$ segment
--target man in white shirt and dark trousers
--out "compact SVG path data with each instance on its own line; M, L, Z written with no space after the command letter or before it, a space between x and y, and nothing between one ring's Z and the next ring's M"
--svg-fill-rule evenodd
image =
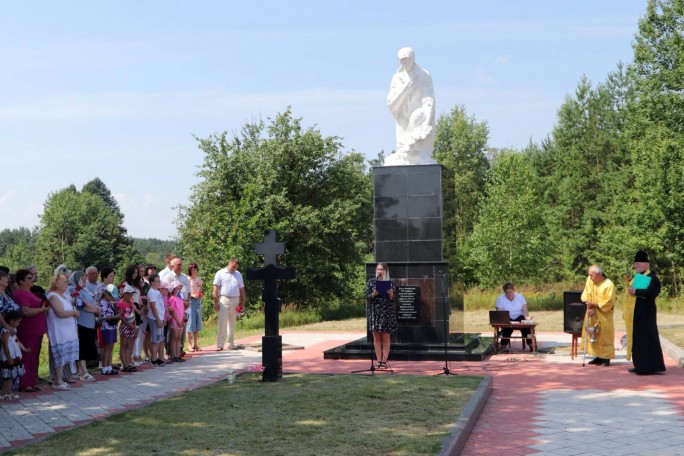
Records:
M496 310L505 310L509 311L510 317L510 321L521 321L529 318L529 314L526 300L521 294L515 293L515 286L511 283L506 283L503 287L504 293L497 298L495 306ZM513 331L513 328L501 328L502 335L501 342L502 348L506 348L510 341L510 337ZM528 328L519 328L524 342L526 340L531 352L533 348L532 342L529 337L530 331Z
M219 313L217 340L217 351L223 350L225 345L226 331L228 328L228 349L236 349L234 340L237 312L236 310L239 305L244 308L245 298L244 282L241 274L237 271L238 263L238 259L233 257L229 261L227 267L218 271L215 276L213 283L213 292L214 310Z

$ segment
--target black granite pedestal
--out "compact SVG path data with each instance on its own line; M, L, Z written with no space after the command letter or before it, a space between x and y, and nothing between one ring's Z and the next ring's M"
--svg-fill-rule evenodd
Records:
M463 290L454 283L455 274L449 274L448 263L444 261L442 223L443 213L442 186L442 165L424 165L374 167L374 223L375 239L374 244L375 262L366 264L366 279L374 278L376 263L381 262L388 264L391 279L398 288L396 303L397 309L398 330L392 337L391 359L444 359L444 339L448 344L449 359L482 359L481 354L470 357L467 353L473 346L474 341L463 335L463 295L448 296L449 290ZM372 335L369 331L366 338L325 352L325 358L362 358L371 354Z

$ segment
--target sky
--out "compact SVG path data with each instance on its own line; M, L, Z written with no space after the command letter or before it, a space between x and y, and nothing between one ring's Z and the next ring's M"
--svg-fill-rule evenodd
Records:
M583 75L597 85L621 62L631 63L634 37L647 0L391 1L227 1L41 1L1 2L0 8L0 228L37 227L48 195L72 184L79 188L98 176L108 187L124 212L124 225L133 237L175 239L177 206L187 204L204 158L196 140L225 131L236 134L244 123L271 118L289 106L305 127L317 127L322 134L341 137L345 152L357 150L371 159L394 148L394 121L385 104L391 78L398 66L397 49L412 46L418 63L432 74L438 116L461 104L477 122L488 122L490 148L520 148L548 137L556 121L556 113L566 96L572 95Z

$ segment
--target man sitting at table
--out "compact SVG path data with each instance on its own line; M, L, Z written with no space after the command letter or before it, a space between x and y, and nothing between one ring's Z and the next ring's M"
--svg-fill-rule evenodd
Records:
M514 284L510 283L503 284L504 293L497 298L495 306L497 310L505 310L509 312L511 321L520 321L529 319L529 314L525 298L520 294L515 292ZM514 329L512 328L501 328L502 337L501 344L502 349L506 348L510 341L510 337ZM531 352L533 348L531 339L529 336L530 332L529 328L520 328L523 341L526 340ZM523 348L524 350L524 341Z

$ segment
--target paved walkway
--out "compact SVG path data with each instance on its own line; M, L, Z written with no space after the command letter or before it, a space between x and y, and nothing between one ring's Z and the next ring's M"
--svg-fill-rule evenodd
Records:
M666 355L667 374L663 375L638 376L627 371L632 364L626 361L624 351L618 351L610 367L587 365L582 368L582 357L572 360L566 350L557 353L535 357L531 355L499 355L491 358L490 363L495 366L493 392L468 440L462 455L524 455L533 454L556 455L684 455L684 370ZM542 346L566 343L565 334L542 334Z
M493 392L473 430L462 455L520 455L535 454L558 455L684 455L684 369L667 357L667 375L637 376L628 372L622 351L610 367L582 365L582 358L571 360L568 350L553 354L532 355L528 352L494 356L483 362L452 362L449 370L462 375L489 375L493 377ZM97 376L97 382L76 384L72 390L56 392L48 388L41 393L23 394L18 402L0 404L0 450L28 443L35 439L211 383L224 379L229 370L244 371L261 365L261 354L250 350L216 352L209 346L204 351L189 355L189 362L158 368L144 368L140 372L112 377ZM303 349L284 351L284 370L288 372L321 373L346 373L369 366L368 360L323 360L322 351L363 336L356 333L284 332L283 342ZM391 363L395 374L426 375L441 373L444 363L433 361L396 361ZM560 333L539 334L540 346L547 348L570 343L570 336ZM258 342L260 337L242 339L240 343Z

